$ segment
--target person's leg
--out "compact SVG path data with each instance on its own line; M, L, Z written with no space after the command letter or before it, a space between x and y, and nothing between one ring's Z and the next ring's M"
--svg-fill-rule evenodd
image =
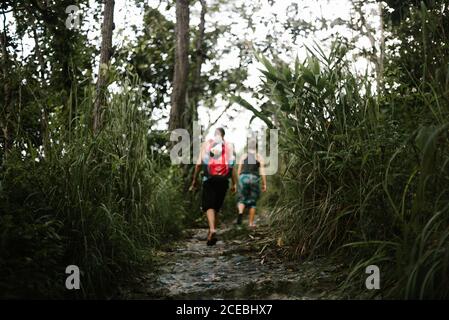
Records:
M209 179L209 180L205 181L203 185L203 190L202 209L206 212L206 216L208 221L209 228L207 238L207 245L214 245L216 242L215 234L216 232L216 210L214 209L214 205L216 194L213 180Z
M249 210L249 226L251 227L255 227L254 221L256 212L256 207L251 207Z
M218 222L219 214L220 211L223 205L226 194L228 187L229 182L226 178L216 177L214 179L214 193L213 202L211 202L211 208L213 208L214 213L213 217L214 223L214 229L216 232Z
M228 189L229 181L225 178L221 177L217 177L216 180L215 193L214 204L213 202L214 208L216 213L220 212L222 208L226 194Z
M209 246L213 246L217 243L216 230L216 210L214 209L208 209L206 213L208 221L209 226L209 230L207 238L207 245Z
M245 174L243 174L239 176L238 182L238 186L237 190L238 194L237 198L238 206L237 204L238 210L238 215L237 224L241 224L242 223L244 211L246 207L245 202L245 190L246 186L247 178Z
M256 208L256 204L259 198L260 194L260 179L258 176L252 175L251 178L249 185L250 183L249 201L248 206L250 207L249 212L249 226L251 227L255 227L254 218L255 220Z
M244 211L245 209L245 204L243 203L238 203L238 213L237 224L240 225L242 224Z
M214 209L208 209L206 213L209 227L208 240L211 240L212 236L216 233L216 213Z

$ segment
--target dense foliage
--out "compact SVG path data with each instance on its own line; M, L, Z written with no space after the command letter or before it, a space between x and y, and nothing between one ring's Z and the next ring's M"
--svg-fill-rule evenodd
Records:
M177 200L180 189L175 182L176 170L166 165L167 161L163 156L148 150L148 128L151 122L137 107L142 98L141 93L131 91L125 82L122 86L125 91L111 98L110 107L106 115L107 124L98 136L93 136L89 130L91 103L89 98L80 107L80 116L73 121L74 130L69 131L56 124L63 119L51 118L51 123L60 130L51 132L53 142L43 157L30 147L22 154L19 148L11 150L6 159L2 176L0 209L2 213L0 227L2 237L0 267L2 275L1 292L7 296L49 296L69 294L65 287L65 266L75 264L83 271L82 296L102 296L111 293L111 288L115 288L119 280L127 278L138 269L138 265L150 258L151 248L177 235L183 220L182 203Z
M289 6L287 19L282 23L279 16L256 16L265 1L257 0L232 6L249 30L235 30L234 21L224 21L221 9L228 1L190 1L187 6L201 10L203 18L197 27L190 21L188 33L189 74L181 85L186 92L184 126L190 130L192 121L198 119L198 109L228 105L222 113L229 123L240 115L230 108L236 101L271 128L279 128L280 172L270 179L269 194L263 202L271 214L272 236L289 256L313 259L324 256L344 265L344 278L339 285L345 297L363 297L367 294L388 298L449 298L449 135L449 16L447 0L387 0L380 9L381 37L363 12L364 5L376 8L380 1L350 1L355 10L349 21L303 20L300 16L303 9L302 1ZM104 71L105 107L97 114L102 123L98 132L92 130L93 108L98 100L94 78L99 51L86 28L77 30L64 27L66 9L73 1L3 1L0 5L2 24L0 38L0 132L0 297L113 297L120 283L151 264L157 247L179 236L184 227L204 220L199 208L199 194L186 194L190 166L179 168L169 164L167 130L156 130L166 123L174 79L177 22L168 13L177 1L162 1L154 8L139 0L134 2L143 13L143 28L129 25L136 37L108 49ZM345 26L352 30L345 36L327 32L323 47L308 48L308 59L283 62L299 39ZM374 264L381 268L381 291L367 292L364 287L365 267ZM82 291L65 290L65 266L78 265L82 273ZM255 50L262 67L262 84L257 87L247 82ZM83 9L93 3L92 29L100 30L102 4L83 0L74 2ZM362 56L373 68L365 74L354 71L354 61ZM245 37L264 23L267 37L258 42ZM227 198L224 217L233 217L235 207L234 198ZM238 95L252 91L259 108ZM359 37L369 38L370 47L359 49ZM205 23L206 14L218 21ZM209 117L210 126L220 120ZM122 32L114 29L117 39Z
M405 21L399 28L393 26L392 35L403 41L398 54L396 45L390 48L384 91L374 92L367 78L354 75L346 61L346 47L336 42L328 55L319 48L310 51L310 58L303 63L296 61L293 68L282 62L271 63L263 57L259 58L264 66L264 85L258 94L270 98L257 113L267 121L274 111L276 122L272 124L281 130L280 151L283 165L280 179L276 179L280 189L272 216L273 227L279 230L288 244L293 247L295 254L312 258L328 253L350 264L347 281L341 285L351 295L357 295L364 290L363 274L366 266L379 265L382 271L382 291L373 293L384 297L409 298L449 298L449 236L448 223L449 197L448 146L449 110L447 85L449 57L446 44L439 45L442 36L448 32L445 4L427 9L424 4L410 4ZM250 107L247 102L241 102L243 106Z

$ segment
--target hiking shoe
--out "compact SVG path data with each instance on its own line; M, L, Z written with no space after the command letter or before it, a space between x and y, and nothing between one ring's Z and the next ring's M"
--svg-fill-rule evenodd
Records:
M207 246L212 246L216 245L216 244L218 240L216 236L216 233L215 232L210 235L210 240L208 235Z
M237 220L236 224L239 225L243 224L242 223L243 218L243 214L239 214Z

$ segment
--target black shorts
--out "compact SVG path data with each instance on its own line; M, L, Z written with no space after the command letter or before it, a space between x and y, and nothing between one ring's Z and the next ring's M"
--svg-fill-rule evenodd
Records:
M222 207L229 185L228 177L214 176L203 182L202 197L202 211L206 211L210 209L214 209L217 213Z

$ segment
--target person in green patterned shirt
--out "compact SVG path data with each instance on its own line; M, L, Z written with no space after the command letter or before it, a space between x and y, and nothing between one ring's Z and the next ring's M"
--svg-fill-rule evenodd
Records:
M254 138L250 138L248 145L248 153L243 154L238 163L238 168L237 172L238 176L238 194L237 198L239 215L238 214L237 224L240 225L243 219L243 215L245 208L249 208L249 226L252 228L256 227L254 221L256 213L256 205L260 195L260 191L266 192L267 188L266 177L264 169L264 161L261 155L257 153L257 140ZM260 183L262 180L262 191L260 188Z

